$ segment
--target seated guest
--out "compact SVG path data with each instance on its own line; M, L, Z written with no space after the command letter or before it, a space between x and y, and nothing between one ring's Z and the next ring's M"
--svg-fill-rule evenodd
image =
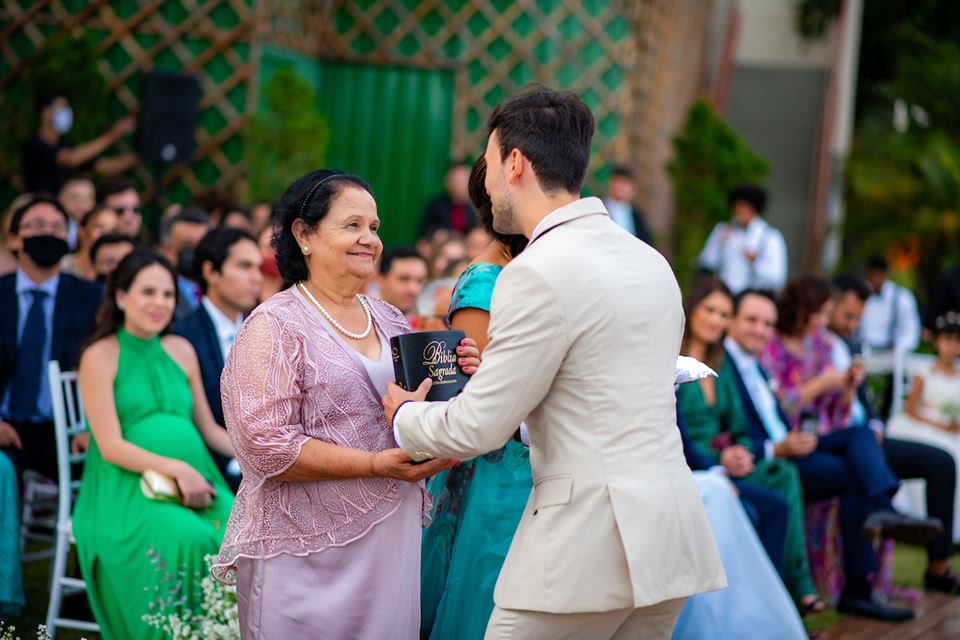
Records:
M142 214L140 196L133 182L124 178L114 178L101 183L97 189L97 202L114 209L118 216L116 231L136 239L140 238L142 226Z
M158 251L172 263L176 265L178 274L177 283L179 294L175 320L182 319L197 309L202 295L199 285L192 279L194 274L193 257L195 248L210 228L210 219L204 211L194 206L188 206L178 213L168 218L161 220L160 227Z
M780 640L808 638L804 627L779 577L767 558L744 510L747 504L737 504L736 491L725 477L706 472L695 472L694 477L707 514L728 581L727 589L694 595L687 600L672 634L673 640L725 640L729 638L742 638Z
M411 325L417 331L447 330L446 316L454 291L457 279L451 278L444 278L430 281L425 287L417 299L417 317Z
M92 211L96 204L96 197L94 184L89 178L73 177L64 182L57 195L57 199L61 202L67 212L70 219L68 226L68 243L72 251L77 248L77 235L85 215Z
M18 267L15 273L0 277L0 305L4 310L0 317L0 447L13 463L19 476L24 469L32 469L50 478L57 478L57 465L50 393L47 377L47 362L58 360L65 371L76 368L81 345L91 331L102 292L98 286L60 272L60 262L67 252L67 215L58 201L49 196L35 195L12 214L10 246L17 255Z
M943 449L909 439L900 439L884 436L884 425L870 403L866 401L865 387L862 383L852 401L851 418L846 426L852 428L872 428L881 442L890 468L901 479L921 478L925 480L927 513L939 519L944 526L943 533L927 545L929 563L924 577L925 589L960 594L960 579L950 570L949 559L953 554L953 537L955 529L956 465L952 455ZM855 361L849 341L855 333L866 301L870 294L866 284L862 279L844 274L833 280L835 305L828 324L833 337L833 361L838 370L848 370ZM958 387L953 397L960 395Z
M16 471L10 459L0 453L0 621L18 618L25 603L21 565L21 541L19 495L18 483Z
M252 214L249 208L239 205L234 205L226 209L220 220L218 227L241 229L249 233L253 230Z
M428 278L428 266L426 260L413 248L400 246L383 253L380 263L379 293L382 300L400 309L410 322L416 316L416 306L417 298L423 290Z
M449 266L455 263L463 261L467 257L466 245L463 236L459 234L454 234L438 246L430 263L430 277L434 279L446 277L444 275Z
M116 233L108 233L99 237L90 248L89 257L95 273L95 280L103 285L107 278L117 267L121 260L136 249L134 238Z
M167 335L176 303L175 271L166 259L151 250L138 250L125 257L109 280L95 330L82 356L79 368L79 384L92 437L73 517L73 530L77 543L78 558L92 610L105 638L166 638L164 631L150 627L141 619L158 599L169 598L170 574L184 576L180 584L182 603L173 605L171 613L198 608L203 598L195 576L207 573L205 556L218 550L234 498L204 444L231 458L234 452L225 431L214 421L206 401L197 355L183 337ZM141 474L147 471L160 472L177 483L180 500L149 499L141 487ZM159 571L146 555L149 551L166 564L167 572Z
M471 168L469 163L464 161L451 164L447 171L444 182L445 193L429 202L425 208L421 224L421 235L427 236L437 229L445 229L464 235L478 224L478 217L469 200L468 193L468 185Z
M172 331L190 342L198 356L204 391L214 419L219 425L224 426L224 421L220 389L220 377L235 336L245 317L258 303L262 279L260 271L262 257L255 241L249 233L240 229L219 227L208 232L196 247L194 258L196 277L203 294L199 308L175 325ZM211 451L215 461L234 491L239 487L240 477L239 468L233 459L224 457L215 451Z
M823 390L836 383L829 372L829 346L820 332L829 315L830 289L806 278L789 285L784 294L783 317L778 318L778 308L770 295L749 290L739 295L725 345L758 458L789 458L799 471L805 501L809 503L840 496L840 524L846 582L837 606L843 611L898 622L914 617L910 609L889 606L874 598L868 577L876 568L876 556L870 539L878 535L926 541L940 533L939 523L918 520L894 513L890 500L899 483L888 466L874 436L868 430L833 430L825 413L830 404L822 400ZM816 419L822 419L819 435L799 430L800 406L821 406ZM807 350L797 354L792 336L801 336ZM789 352L782 338L774 335L775 326L780 328L791 346ZM816 554L810 562L824 562ZM768 381L770 373L778 386ZM763 362L769 369L760 369Z
M253 227L252 233L257 237L265 229L271 226L274 208L273 203L261 200L253 203L250 208L251 216L251 223Z
M97 273L90 256L90 251L95 241L103 235L113 231L117 222L117 215L112 208L100 206L89 211L81 220L77 234L76 250L64 258L61 265L61 271L90 281L97 280Z
M960 313L949 311L933 321L933 343L936 350L936 360L918 371L913 379L903 414L893 417L890 421L888 431L889 436L915 443L923 443L944 449L956 460L960 460L960 372L955 363L960 356ZM960 513L960 504L954 503L954 518ZM954 519L954 535L960 522Z
M774 491L788 503L789 513L782 549L784 581L802 614L823 611L826 605L816 594L807 559L803 520L803 498L798 474L794 466L783 460L768 460L761 456L755 461L752 443L747 431L740 399L736 389L730 363L724 354L722 342L733 308L733 300L728 288L718 278L709 278L700 282L685 302L686 322L681 353L704 362L718 371L719 375L681 386L678 391L678 414L684 423L694 449L715 464L723 465L731 477L743 480L741 484L765 487Z

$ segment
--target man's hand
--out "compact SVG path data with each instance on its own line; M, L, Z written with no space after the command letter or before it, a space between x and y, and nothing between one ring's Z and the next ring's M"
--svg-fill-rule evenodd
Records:
M22 443L17 432L11 424L0 420L0 447L14 447L18 449L22 449Z
M77 454L86 452L89 448L90 438L90 432L82 432L76 434L72 439L70 449L72 454Z
M776 457L781 458L805 457L811 453L816 449L818 441L817 436L813 434L796 431L789 432L785 439L774 446L774 453Z
M720 462L728 471L731 477L744 477L754 470L753 457L742 445L734 445L724 449L721 453L720 458Z
M372 470L374 476L381 477L388 477L409 482L416 482L457 465L459 461L455 459L439 459L429 460L419 464L414 464L411 456L403 449L395 448L373 453Z
M395 414L400 405L408 401L425 401L428 392L432 385L432 379L426 378L415 391L411 392L403 390L400 386L393 382L389 382L387 386L387 393L382 399L388 427L392 427Z

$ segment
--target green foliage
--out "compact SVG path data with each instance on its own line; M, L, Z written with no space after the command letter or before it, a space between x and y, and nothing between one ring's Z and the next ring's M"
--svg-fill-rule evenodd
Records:
M674 157L666 167L673 185L675 205L675 229L672 246L673 264L681 285L687 284L694 271L696 257L702 248L711 229L719 222L729 217L727 199L729 190L741 182L761 183L769 170L767 162L749 148L743 140L717 115L705 100L700 100L692 106L682 132L674 140Z
M0 120L3 130L0 140L0 181L6 182L20 175L20 149L23 141L37 130L39 115L34 107L37 95L53 92L64 95L69 101L74 113L74 125L65 138L75 142L84 142L101 134L108 123L106 107L108 99L106 83L96 64L101 57L94 41L89 34L78 37L65 37L56 39L34 60L29 63L27 70L21 80L4 89L3 98L0 102Z
M277 71L264 87L265 109L253 120L247 140L250 199L277 200L293 179L311 170L324 166L330 132L326 120L317 112L317 97L307 82L293 69L285 68Z
M843 0L798 0L795 5L795 28L800 35L807 39L817 39L823 36L830 24L836 19L840 12L843 4Z
M929 286L942 269L956 259L960 235L960 118L950 97L960 95L960 47L947 40L931 40L914 32L904 37L894 77L877 90L886 99L867 111L860 120L846 174L847 209L845 261L851 266L859 265L870 254L886 254L893 259L893 270L908 271L919 269L919 284ZM894 126L894 103L899 100L902 104L899 126Z

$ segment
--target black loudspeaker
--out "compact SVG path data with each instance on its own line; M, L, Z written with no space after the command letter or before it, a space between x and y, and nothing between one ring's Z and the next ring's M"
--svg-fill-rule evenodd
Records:
M198 124L198 108L201 91L200 84L196 77L172 72L154 71L145 74L143 79L139 123L139 147L141 158L144 162L187 163L191 161L196 147L195 131Z

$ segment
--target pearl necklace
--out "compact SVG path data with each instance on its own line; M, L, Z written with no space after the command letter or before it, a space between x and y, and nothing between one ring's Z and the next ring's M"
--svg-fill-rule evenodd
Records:
M356 333L349 331L333 318L331 314L318 302L302 281L297 284L298 286L312 304L316 307L332 326L346 336L354 340L362 340L370 335L372 328L372 317L368 306L358 294L356 296L357 301L359 302L365 313L367 320L366 328L360 333Z

